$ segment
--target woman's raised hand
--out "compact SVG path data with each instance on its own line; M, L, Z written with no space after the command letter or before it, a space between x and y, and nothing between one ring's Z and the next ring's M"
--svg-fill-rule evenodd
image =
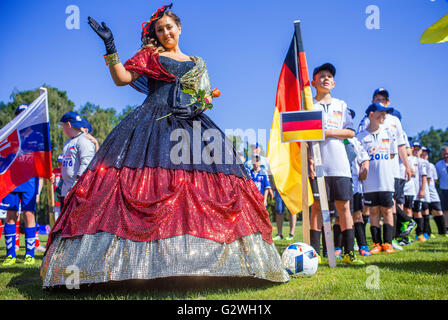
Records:
M106 53L108 54L112 54L116 52L117 52L114 41L114 38L112 32L103 21L101 26L96 20L90 17L88 17L88 22L91 27L101 38L104 42L106 47Z

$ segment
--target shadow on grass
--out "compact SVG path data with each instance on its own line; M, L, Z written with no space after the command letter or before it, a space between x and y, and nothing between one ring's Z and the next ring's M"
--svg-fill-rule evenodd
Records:
M392 271L403 271L411 273L417 273L440 274L448 274L448 261L424 261L418 260L420 261L377 261L372 264L381 268L382 267L392 269Z
M66 300L75 299L95 300L120 299L153 299L157 300L166 299L193 299L197 298L202 299L201 295L222 294L237 292L244 290L258 290L268 288L279 285L265 280L250 278L220 277L175 277L146 280L137 280L113 281L106 283L85 285L81 285L79 289L68 289L64 286L52 288L42 289L41 282L38 269L37 271L23 273L11 279L7 287L12 287L19 291L21 294L29 299L49 299L53 300L62 299Z

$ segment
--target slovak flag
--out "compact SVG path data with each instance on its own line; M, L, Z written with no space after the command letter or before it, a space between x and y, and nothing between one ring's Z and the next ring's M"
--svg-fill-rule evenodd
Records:
M47 93L46 89L41 88L41 95L34 101L22 112L0 130L0 199L2 199L18 186L24 183L33 177L41 177L49 179L52 175L51 152L50 134Z

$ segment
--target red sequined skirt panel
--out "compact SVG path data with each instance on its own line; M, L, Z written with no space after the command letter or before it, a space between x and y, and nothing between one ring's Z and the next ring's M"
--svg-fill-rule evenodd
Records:
M135 241L150 241L169 238L187 234L212 240L221 243L231 243L239 238L259 232L265 242L272 243L272 228L267 210L263 206L263 197L256 187L253 181L221 173L209 173L201 171L188 171L146 167L142 169L132 169L124 167L120 169L101 167L94 171L86 170L79 183L75 185L65 199L66 206L51 232L48 246L57 232L64 238L98 233L102 231Z

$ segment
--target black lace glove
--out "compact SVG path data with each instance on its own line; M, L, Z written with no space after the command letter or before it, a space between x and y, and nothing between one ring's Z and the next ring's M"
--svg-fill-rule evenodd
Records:
M180 105L180 95L181 91L179 79L176 79L175 87L173 93L173 98L172 113L176 118L186 120L193 119L204 111L201 107L200 103L195 103L191 105Z
M90 17L88 17L88 22L91 27L100 37L104 42L106 47L106 53L107 55L112 54L117 52L116 45L115 47L114 39L113 35L111 31L106 25L103 21L101 27L96 20Z

